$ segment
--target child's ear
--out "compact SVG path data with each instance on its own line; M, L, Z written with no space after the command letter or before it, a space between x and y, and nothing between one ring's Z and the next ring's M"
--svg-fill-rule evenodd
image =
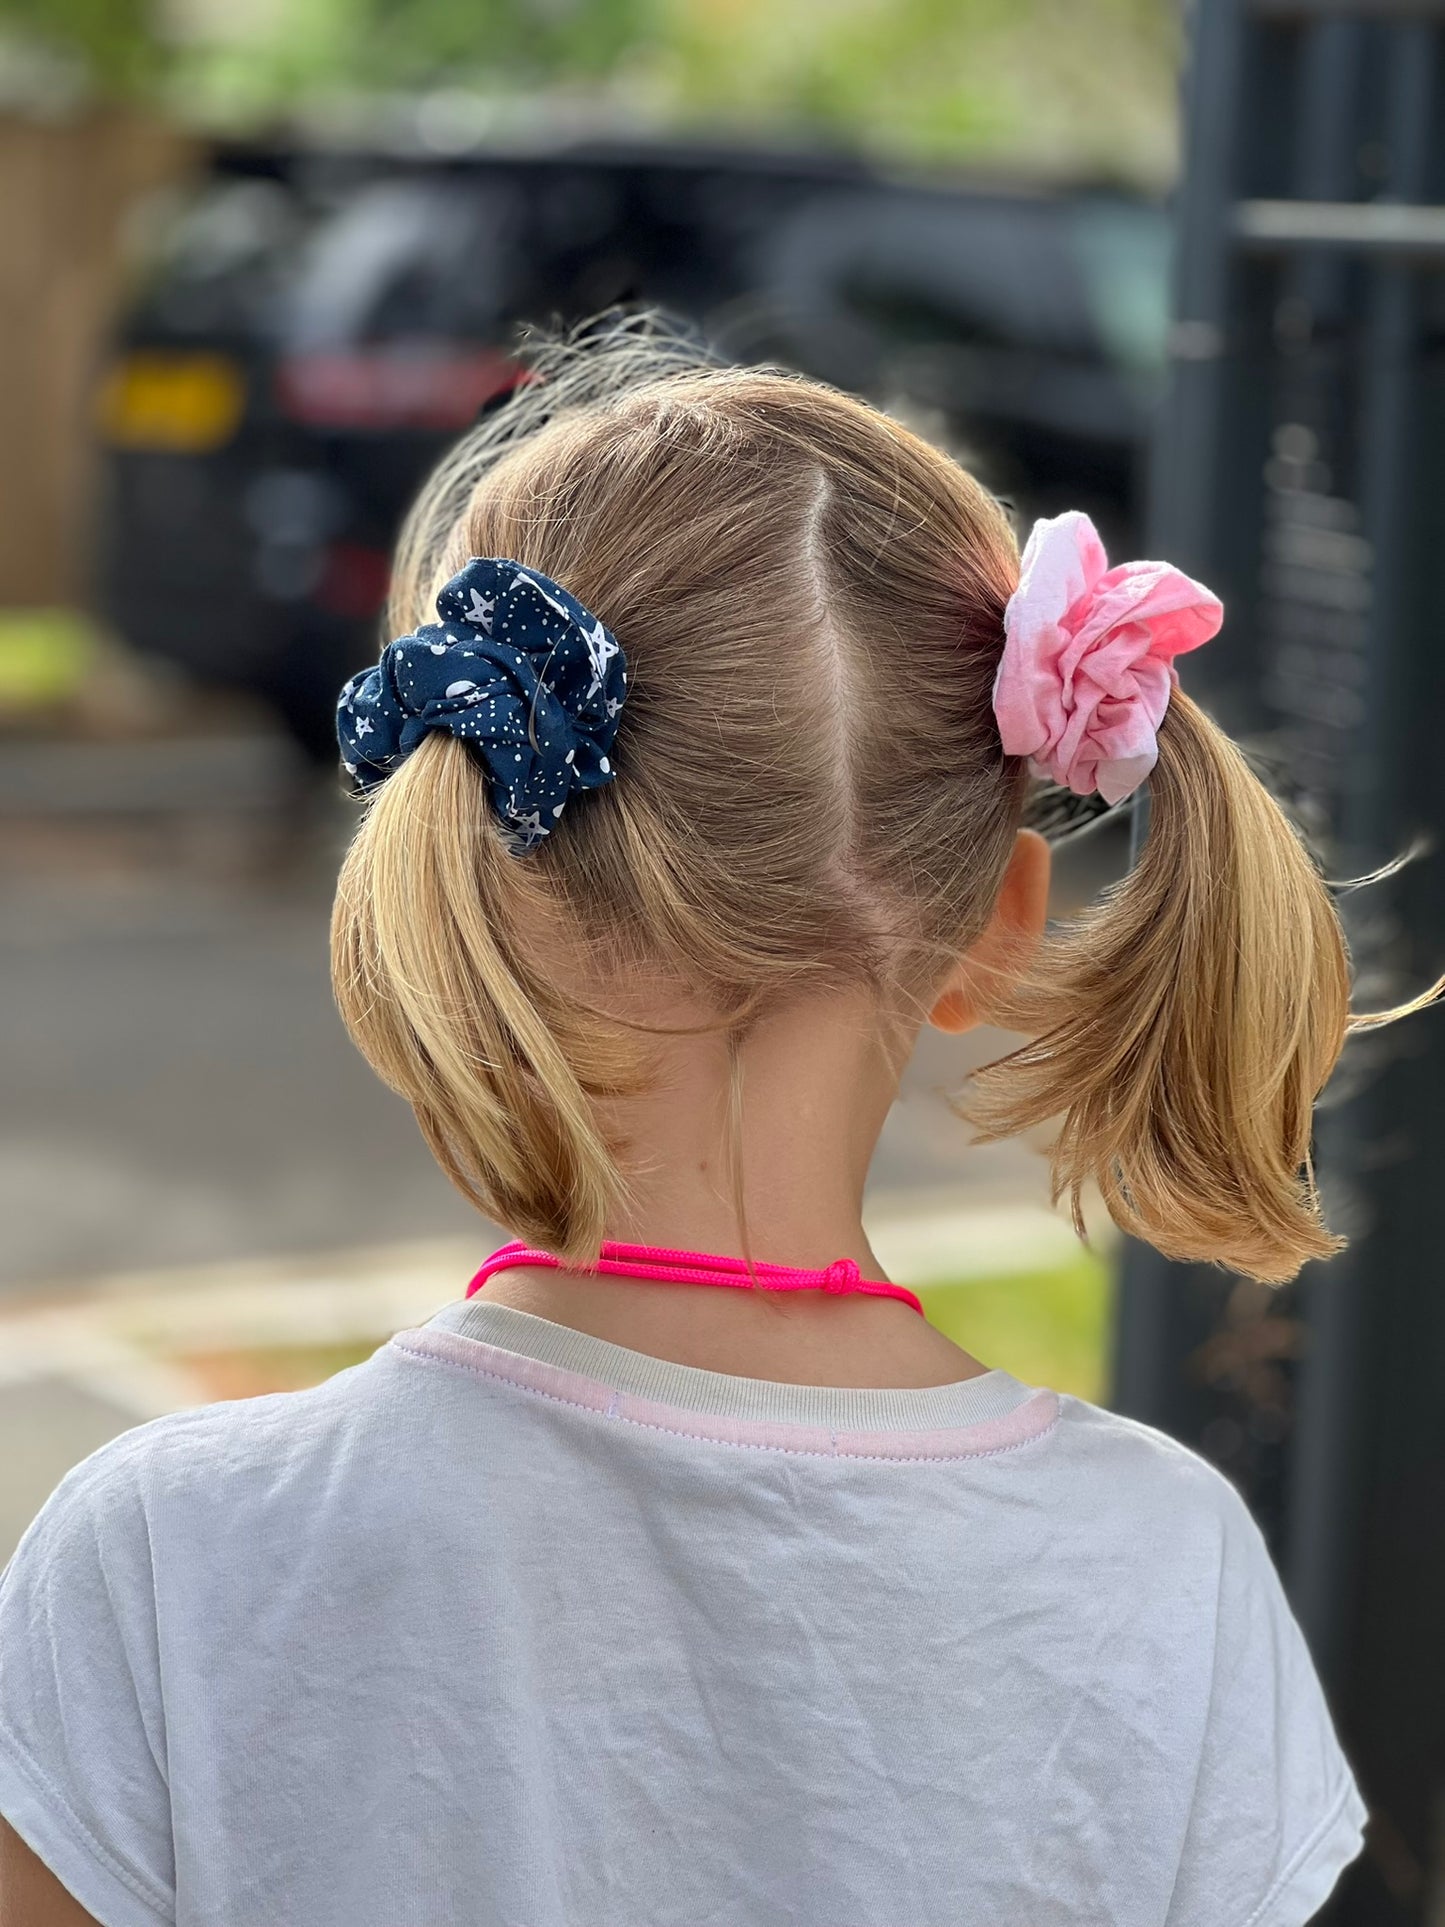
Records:
M928 1022L939 1031L958 1035L982 1023L1030 962L1046 923L1051 865L1051 846L1035 831L1020 830L987 927L964 954L931 1009Z

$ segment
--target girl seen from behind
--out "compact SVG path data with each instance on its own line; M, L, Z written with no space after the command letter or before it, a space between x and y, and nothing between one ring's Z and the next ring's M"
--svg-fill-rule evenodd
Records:
M1022 558L1001 508L959 465L884 415L822 385L771 371L693 365L675 345L632 335L541 356L537 379L458 447L422 495L400 546L389 645L343 692L338 733L365 808L341 875L332 930L336 996L357 1046L411 1106L446 1175L511 1237L457 1301L318 1389L179 1413L123 1436L70 1473L30 1531L0 1591L0 1805L9 1833L0 1923L476 1927L1015 1927L1298 1927L1358 1850L1364 1809L1259 1533L1228 1483L1164 1435L976 1360L932 1329L870 1251L860 1211L870 1157L920 1027L1003 1023L1027 1041L978 1077L971 1110L995 1134L1055 1120L1058 1188L1098 1187L1117 1223L1165 1252L1280 1281L1334 1248L1308 1177L1311 1111L1349 1028L1347 957L1331 901L1293 830L1232 745L1178 687L1173 663L1219 627L1215 598L1162 562L1111 567L1082 515L1038 525ZM1048 846L1020 826L1030 771L1116 803L1148 779L1151 830L1135 871L1076 925L1045 933Z

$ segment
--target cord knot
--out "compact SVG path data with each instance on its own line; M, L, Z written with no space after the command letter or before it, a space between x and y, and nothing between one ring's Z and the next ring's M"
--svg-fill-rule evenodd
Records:
M830 1264L821 1275L824 1289L834 1295L846 1292L856 1286L860 1278L860 1271L856 1262L850 1259L841 1259Z

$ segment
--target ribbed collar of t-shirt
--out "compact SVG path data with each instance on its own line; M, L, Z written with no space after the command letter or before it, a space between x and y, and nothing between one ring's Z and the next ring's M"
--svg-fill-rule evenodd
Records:
M862 1431L908 1431L966 1427L1005 1417L1032 1396L1032 1389L999 1368L956 1383L916 1388L846 1388L797 1384L725 1374L656 1358L507 1305L477 1297L444 1306L422 1328L440 1328L505 1351L573 1372L621 1392L692 1412L752 1421L770 1421Z

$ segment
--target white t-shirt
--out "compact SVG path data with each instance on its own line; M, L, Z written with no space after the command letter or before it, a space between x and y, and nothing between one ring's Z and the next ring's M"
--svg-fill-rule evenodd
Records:
M1294 1927L1311 1917L1359 1846L1364 1811L1260 1535L1229 1483L1163 1434L994 1371L955 1385L897 1392L795 1387L668 1364L495 1303L454 1304L318 1389L202 1408L140 1426L97 1452L64 1479L0 1581L0 1811L105 1927L962 1927Z

